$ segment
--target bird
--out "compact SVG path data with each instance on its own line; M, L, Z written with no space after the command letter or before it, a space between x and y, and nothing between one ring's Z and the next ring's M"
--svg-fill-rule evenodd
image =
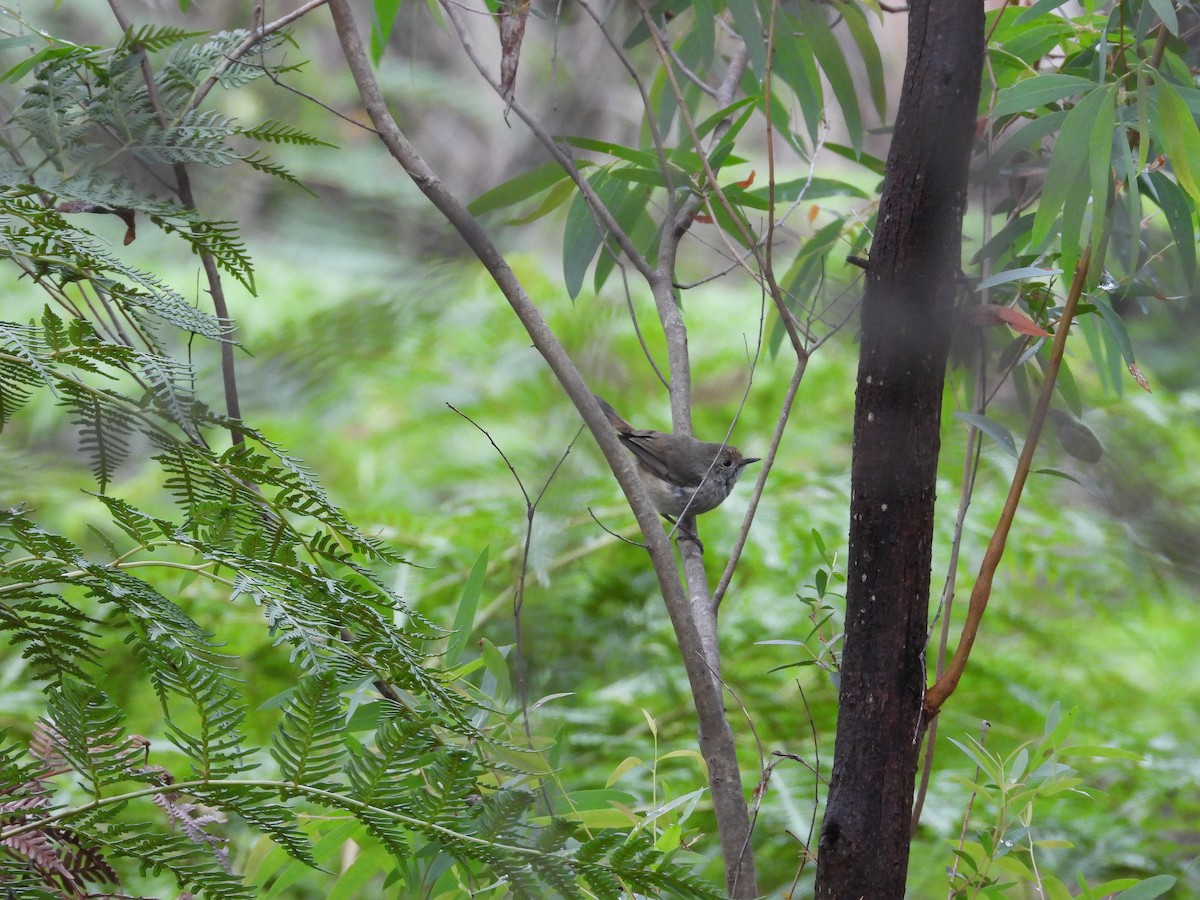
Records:
M745 467L761 460L756 457L746 457L737 448L725 443L705 442L690 436L634 428L601 397L594 396L622 444L632 455L639 475L657 511L666 517L678 517L687 514L698 515L715 509L728 497Z

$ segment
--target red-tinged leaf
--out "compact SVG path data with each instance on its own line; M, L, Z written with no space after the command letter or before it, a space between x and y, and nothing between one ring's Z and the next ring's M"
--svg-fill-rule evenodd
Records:
M693 221L698 223L709 224L713 224L714 220L712 216L706 213L697 213L694 217Z
M807 217L810 225L816 220L820 212L820 207L814 203L809 209Z
M1030 336L1044 338L1052 336L1039 326L1026 314L1015 308L991 304L984 304L971 308L968 315L969 323L978 327L986 327L1006 325L1018 333Z
M756 170L752 170L746 179L735 183L737 187L745 189L750 187L754 182L756 174Z
M1130 363L1128 367L1130 373L1134 378L1142 389L1151 394L1151 389L1145 376L1136 363Z

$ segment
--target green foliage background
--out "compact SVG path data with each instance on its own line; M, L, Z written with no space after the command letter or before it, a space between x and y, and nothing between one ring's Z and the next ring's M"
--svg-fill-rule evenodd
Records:
M337 150L282 147L278 156L314 194L246 174L205 175L197 192L206 211L226 209L242 223L260 291L235 297L245 418L314 468L335 500L367 534L386 541L413 564L380 572L415 609L440 625L451 625L474 560L489 547L489 565L468 651L483 637L512 657L513 601L527 513L512 475L487 440L448 403L486 429L527 485L541 486L572 442L578 421L506 308L445 228L434 222L364 134L277 90L239 100L340 144ZM1048 440L1038 461L1076 478L1037 477L1027 494L967 678L941 717L938 762L909 872L912 897L940 894L962 821L976 764L949 741L965 742L989 722L985 746L1003 755L1040 735L1054 705L1076 710L1071 741L1129 751L1139 759L1076 759L1080 789L1041 799L1027 827L1040 839L1063 843L1043 849L1037 866L1067 882L1168 873L1180 878L1175 897L1200 897L1200 792L1200 604L1200 480L1195 311L1168 303L1129 323L1155 393L1113 392L1082 358L1071 362L1107 455L1096 466L1081 465ZM559 770L553 793L561 811L572 805L594 821L631 821L614 809L646 810L702 789L689 698L652 576L641 554L604 533L592 518L631 537L632 518L587 438L574 445L535 515L522 628L530 699L551 698L532 713L532 729ZM844 550L855 349L851 330L813 358L795 417L721 620L726 680L755 727L738 726L747 765L760 755L774 767L756 827L761 884L777 892L791 883L823 793L807 766L827 775L836 713L835 675L808 662L820 650L811 617L837 596L817 597L826 563L814 531L834 558L832 595ZM634 423L663 427L665 404L626 326L624 303L615 291L567 299L553 246L562 220L551 219L545 232L512 232L516 268L585 372ZM79 536L102 512L68 415L44 397L6 427L0 445L0 506L26 504L54 528ZM701 435L719 432L736 403L747 350L735 333L754 343L763 309L756 294L728 279L687 295ZM257 609L231 606L196 584L177 586L192 614L229 640L251 703L251 736L266 742L280 710L261 706L293 684L286 649L272 646ZM496 125L496 104L437 84L443 70L431 60L414 58L383 71L418 106L440 106L458 132L485 134ZM989 444L962 549L968 571L978 558L1003 498L1012 461ZM791 366L769 358L760 365L735 441L750 452L765 446ZM43 706L19 655L0 651L0 725L26 734ZM130 247L131 259L200 299L195 259L148 232ZM948 396L940 493L945 506L934 571L944 571L965 431ZM105 658L106 684L124 708L148 711L142 734L155 727L157 703L115 647ZM114 478L113 491L150 507L163 502L144 447L136 447ZM714 572L734 532L744 498L738 495L701 524ZM480 176L480 156L447 154L434 161L469 196L510 172ZM349 880L309 872L303 883L274 882L276 897L353 896ZM6 320L38 318L43 299L9 274L3 288ZM713 828L701 804L694 814L666 813L706 853ZM269 869L269 844L234 844L239 863ZM481 685L511 714L515 689L481 669ZM197 346L202 394L217 395L212 349ZM970 831L996 820L998 811L977 799ZM323 83L325 72L314 66L291 79L301 89ZM1012 397L995 414L1019 431L1022 420ZM122 225L101 220L93 228L119 245ZM335 834L317 848L336 867ZM148 733L157 754L171 752L159 734ZM836 610L820 634L837 634ZM349 85L332 89L349 104Z

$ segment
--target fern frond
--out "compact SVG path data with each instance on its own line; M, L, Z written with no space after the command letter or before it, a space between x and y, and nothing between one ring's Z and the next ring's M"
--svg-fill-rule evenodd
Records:
M152 516L138 509L122 499L109 495L91 494L106 506L114 523L140 546L149 547L162 540L170 537L175 530L175 526L167 520Z
M347 767L347 775L354 797L366 804L392 808L404 807L414 788L419 784L418 775L422 760L439 744L433 729L436 719L429 713L419 713L409 718L388 718L383 720L375 733L375 749L360 748L351 751Z
M238 236L235 223L225 222L199 221L192 223L192 227L181 227L161 216L151 216L151 221L167 233L177 235L190 244L195 252L203 251L211 254L218 265L241 282L251 294L255 294L253 267L245 247Z
M131 28L126 31L121 42L113 51L115 56L131 55L140 49L153 53L205 34L201 31L187 31L181 28L169 26L147 25L135 29Z
M441 824L456 821L465 814L470 805L469 798L478 791L476 780L478 773L478 760L468 751L452 747L444 747L436 754L425 770L426 791L417 793L413 801L413 812L420 818L431 823Z
M206 788L197 791L197 797L218 808L238 815L254 828L268 836L294 858L314 868L318 868L311 843L305 833L297 826L295 818L281 801L279 793L266 786L224 784L218 781Z
M231 672L213 650L204 655L181 646L167 647L162 640L140 640L134 644L136 654L150 672L152 681L164 710L169 739L186 754L197 777L208 779L229 775L245 769L242 728L245 718L244 705ZM190 713L185 719L172 711L170 700L172 695L186 699Z
M0 605L0 634L5 635L7 645L13 649L20 648L21 656L28 661L33 675L38 678L52 678L61 673L85 680L84 665L97 660L95 620L67 603L59 596L36 589L15 590L8 586L4 591L4 601ZM33 567L22 567L22 571L6 570L9 577L17 579L32 573ZM56 576L62 569L56 564L44 564L36 568L43 570L52 568Z
M222 167L234 163L239 157L227 144L227 140L237 132L228 118L211 111L196 111L185 115L181 120L166 127L147 122L137 122L130 125L131 132L127 137L130 150L139 157L153 163L171 165L179 163L204 165L212 167Z
M42 329L32 326L25 326L7 322L0 322L0 352L14 355L20 361L6 361L6 364L16 369L23 369L29 373L29 378L15 377L18 382L24 384L36 383L32 376L36 372L41 383L52 390L57 380L52 373L52 367L48 359L51 350L43 335Z
M314 193L307 187L285 167L272 161L263 154L256 154L240 156L241 161L258 171L274 176L295 185L312 194Z
M532 806L536 796L529 791L514 789L507 789L482 795L472 810L472 833L487 840L494 840L508 833Z
M342 739L345 717L337 682L328 672L320 672L303 677L296 686L272 741L271 754L279 765L282 778L299 784L322 785L341 770L345 749Z
M319 146L336 149L336 145L318 138L304 131L273 119L271 119L251 128L236 128L237 133L244 137L257 141L278 144L289 144L309 146Z
M581 844L575 855L577 861L584 865L599 861L610 853L623 843L625 836L622 832L611 830L602 832Z
M31 389L43 383L28 367L0 360L0 432L7 423L28 401L32 395ZM0 323L0 332L4 325L8 323ZM0 337L0 343L4 338Z
M15 544L37 560L43 560L75 569L86 568L90 563L79 547L62 535L43 529L29 518L21 509L0 509L0 528L12 534Z
M139 767L144 756L144 744L123 735L122 716L97 685L66 676L46 690L50 720L43 722L54 752L67 761L82 781L83 790L99 797L103 786L130 779Z
M275 502L287 510L316 519L326 525L350 544L353 549L378 561L391 564L405 563L404 559L382 542L365 536L343 514L305 466L286 452L282 447L257 430L246 428L242 432L271 452L281 471L269 483L281 490Z
M26 198L6 196L0 190L0 256L30 263L39 274L60 285L88 278L115 304L135 316L145 312L172 326L215 340L229 340L229 326L193 305L162 280L118 259L92 233L72 226L62 214L46 210ZM64 202L130 209L161 217L174 216L185 222L191 221L175 205L159 203L146 196L122 189L116 182L98 177L48 185L45 190ZM38 180L59 182L48 177Z
M218 897L224 900L254 900L255 894L243 885L242 880L226 871L215 856L183 835L166 833L148 822L135 825L124 825L96 835L98 843L113 856L125 857L136 862L143 873L148 871L156 873L169 872L181 887L203 893L207 897Z
M157 76L160 87L165 93L189 95L220 68L225 70L218 75L218 83L222 88L229 89L240 87L266 74L262 67L240 63L224 67L232 51L246 40L250 33L243 29L218 32L205 42L186 46L177 46L172 49ZM265 51L280 40L281 36L272 36L258 45Z
M74 413L73 423L80 427L80 448L89 456L93 473L97 480L101 493L105 492L117 469L128 457L130 449L129 438L135 430L134 420L119 405L105 403L99 393L83 390L74 385L59 381L60 402Z
M551 819L548 825L537 830L532 847L541 853L548 854L561 852L566 843L579 829L578 823L565 819L556 817Z

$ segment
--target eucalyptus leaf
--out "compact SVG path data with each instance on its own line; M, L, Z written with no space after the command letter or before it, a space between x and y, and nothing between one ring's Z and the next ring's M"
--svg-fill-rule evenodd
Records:
M990 437L1008 454L1015 458L1019 456L1015 441L1010 431L998 422L983 415L961 412L955 412L954 417L977 429Z

